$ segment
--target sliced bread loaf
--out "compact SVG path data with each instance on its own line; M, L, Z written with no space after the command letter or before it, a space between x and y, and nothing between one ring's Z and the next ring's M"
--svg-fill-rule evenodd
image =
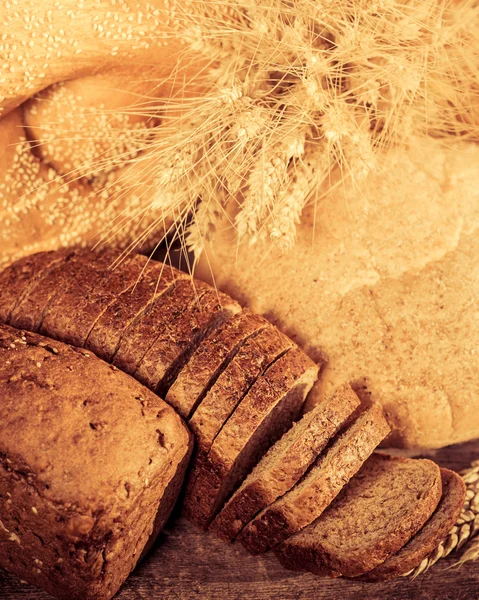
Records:
M211 525L211 529L224 539L233 540L248 522L258 513L284 494L296 484L329 441L359 405L359 399L348 384L346 384L304 416L269 450L230 499Z
M90 268L84 272L83 277L77 277L59 294L55 298L47 310L42 325L42 333L56 339L60 339L77 347L83 347L88 336L96 322L111 303L121 294L132 287L139 281L148 261L147 257L135 253L122 258L120 253L110 253L111 260L100 266L102 268L94 268L98 264L91 261L92 253L86 253L83 259L86 265ZM71 318L73 309L75 318Z
M431 517L417 534L397 552L389 557L384 562L361 578L371 581L388 580L406 573L420 564L444 539L455 523L459 516L465 499L466 489L463 479L455 472L441 468L442 488L442 497L435 511Z
M380 407L373 406L358 417L354 423L341 435L335 440L323 456L320 456L303 479L286 494L261 511L243 530L238 538L248 551L253 554L263 553L308 525L321 515L341 490L356 473L378 445L387 435L390 430Z
M179 279L185 276L176 269L158 262L149 262L145 268L139 281L132 287L120 294L108 307L96 322L85 342L84 347L91 350L101 358L110 363L118 348L123 334L128 328L147 308L151 304Z
M366 462L357 475L353 478L327 510L313 523L278 546L274 551L282 565L293 570L306 570L320 575L356 577L372 570L407 543L421 528L436 508L442 493L441 473L438 466L431 461L402 458L374 454Z
M189 285L196 287L198 292L202 289L206 290L201 295L193 296L193 301L186 310L178 318L171 322L169 328L159 335L138 366L135 377L156 392L161 397L165 397L170 387L183 367L188 361L198 344L232 316L241 312L241 307L236 301L206 284L197 281Z
M298 416L307 394L317 377L318 367L299 348L294 348L274 362L263 375L259 377L218 434L203 461L200 469L196 468L196 477L190 477L186 492L184 512L194 522L203 527L208 525L231 494L266 451L292 424L293 420Z
M189 425L196 437L196 447L197 455L209 452L214 440L227 420L239 404L258 377L265 372L270 365L293 347L293 342L272 325L267 323L266 327L249 338L207 393L189 421Z
M245 310L227 321L200 344L178 375L175 381L168 391L165 399L185 418L189 418L226 367L246 340L260 330L266 328L267 322L262 318Z
M40 278L49 270L53 268L60 262L64 260L73 251L48 252L42 252L27 256L19 260L0 272L0 323L9 323L11 314L17 306L37 283Z
M159 336L164 336L173 343L175 325L184 314L189 312L194 304L196 291L199 298L206 293L206 284L202 284L195 290L191 279L181 276L169 286L164 288L163 293L157 295L154 300L145 306L145 310L138 314L122 334L117 349L112 357L112 362L120 369L132 375L136 372L145 355Z

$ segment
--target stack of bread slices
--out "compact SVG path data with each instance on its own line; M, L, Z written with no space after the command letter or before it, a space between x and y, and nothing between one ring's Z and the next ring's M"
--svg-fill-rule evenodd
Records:
M391 431L379 406L363 407L347 382L307 414L302 414L306 397L317 378L321 365L317 365L290 339L263 318L244 309L228 296L172 267L141 256L79 250L40 253L20 260L0 274L0 323L4 323L3 332L26 331L90 352L135 379L179 412L195 436L195 450L188 470L182 512L199 527L210 528L226 540L238 540L253 554L272 549L285 567L327 575L384 579L404 573L419 563L449 531L461 511L465 492L462 478L428 460L397 458L373 452ZM21 569L13 571L27 578Z

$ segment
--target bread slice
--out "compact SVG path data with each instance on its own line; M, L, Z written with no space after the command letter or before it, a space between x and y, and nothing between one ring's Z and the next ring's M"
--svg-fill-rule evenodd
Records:
M227 420L242 400L259 376L263 374L270 366L274 362L294 346L292 340L283 334L272 325L268 325L249 338L207 393L189 421L189 425L196 437L196 456L208 453L216 437Z
M296 484L329 441L360 404L359 399L347 383L305 415L272 447L251 472L241 486L230 499L211 525L211 529L224 539L233 540L246 524L258 513L288 491Z
M16 307L12 313L9 322L12 326L34 332L40 331L45 316L50 305L58 295L75 283L75 279L86 277L94 262L102 259L102 255L80 249L67 254L63 260L58 261L54 267L44 272L42 277L38 279L36 285L31 287L22 300ZM84 256L87 251L90 256L90 260L88 266L84 260Z
M170 387L183 367L188 361L197 346L217 328L234 315L241 312L241 307L236 301L203 282L196 281L189 284L198 290L205 289L204 293L195 297L189 307L160 334L139 364L135 377L156 392L161 397L165 397ZM173 294L170 301L174 300Z
M250 337L260 330L266 327L267 323L263 318L248 311L244 310L227 321L211 335L202 342L182 369L175 381L168 391L165 399L185 418L189 418L240 348Z
M287 493L260 512L243 530L238 538L247 550L254 555L265 552L306 526L320 516L350 479L354 476L381 441L388 435L390 429L380 407L373 406L358 417L354 423L334 441L325 454L319 457L301 482Z
M5 323L9 323L11 314L17 306L44 275L51 269L71 255L72 250L55 252L51 251L38 253L24 257L3 270L0 274L0 322Z
M135 318L123 332L116 351L112 357L112 361L117 367L131 375L135 374L140 363L157 338L163 335L174 344L174 326L182 316L189 311L194 304L195 298L203 296L207 289L206 283L195 287L192 280L180 274L180 278L164 289L163 293L159 294L154 300L145 306L145 310L138 314Z
M441 473L438 466L430 460L419 460L373 454L323 515L302 531L292 536L274 550L281 564L293 570L305 570L320 575L356 577L372 570L401 548L418 532L436 508L442 493Z
M397 552L388 558L384 562L361 578L370 581L388 580L406 573L418 566L444 539L456 522L461 512L465 499L466 487L462 478L456 473L447 469L441 468L442 488L442 497L434 513L418 533Z
M50 304L45 314L40 332L55 339L59 339L77 347L83 347L88 336L95 323L111 302L126 290L131 288L139 281L148 261L147 257L135 254L131 254L123 258L119 252L108 252L106 260L101 263L93 260L94 253L90 252L83 255L83 260L88 269L84 271L82 277L76 277ZM76 317L72 319L72 308Z
M297 418L308 392L317 378L318 368L299 348L294 348L274 362L262 376L257 380L218 434L200 469L196 470L195 477L190 477L185 496L184 512L194 522L203 527L208 525L231 494L266 451L291 425L293 420Z
M95 324L85 342L84 347L91 350L101 358L110 363L118 348L123 334L128 328L148 307L152 303L177 281L185 276L180 271L162 263L151 261L145 268L141 278L135 285L119 295L113 303L109 305Z

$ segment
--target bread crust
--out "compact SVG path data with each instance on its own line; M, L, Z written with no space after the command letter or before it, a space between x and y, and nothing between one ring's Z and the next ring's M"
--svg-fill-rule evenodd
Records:
M180 372L174 383L167 392L166 399L184 418L189 418L222 373L234 357L242 345L253 335L269 325L263 318L245 310L229 320L221 327L201 343L192 355L190 359Z
M17 306L47 271L55 266L58 262L63 261L68 252L64 251L58 252L51 251L38 253L24 257L3 270L0 274L0 287L1 291L0 300L0 323L9 323L11 314Z
M233 540L240 532L246 524L260 512L292 488L300 479L317 456L359 405L360 401L347 383L337 390L333 395L304 416L273 446L253 470L242 485L230 499L210 526L222 539Z
M83 273L84 277L76 277L62 293L58 294L47 310L42 323L41 333L54 339L58 339L77 347L83 347L94 325L115 298L136 284L141 278L142 273L148 261L147 257L140 255L132 254L122 259L120 252L108 252L109 258L100 264L92 260L94 253L85 253L82 260L87 268ZM73 310L76 318L71 318Z
M171 385L176 379L178 373L188 361L198 344L232 316L241 312L241 307L237 302L206 284L192 280L190 284L191 294L191 301L187 309L175 320L171 322L169 328L165 328L156 339L139 364L135 376L140 381L155 391L162 397L166 396ZM205 292L198 294L201 290ZM173 295L171 301L175 300Z
M238 538L246 549L253 554L263 553L280 543L318 518L331 503L340 491L357 472L374 450L390 431L388 424L380 408L374 406L362 414L358 418L347 430L334 441L325 454L320 456L300 483L283 496L260 512L243 530Z
M418 566L444 539L456 522L461 512L465 500L466 488L464 481L458 474L447 469L441 468L442 490L441 500L432 516L415 536L397 552L389 557L381 564L360 578L370 581L382 581L392 579L408 572Z
M408 542L421 528L437 507L442 493L441 477L439 467L431 461L423 459L411 459L373 454L354 478L319 519L278 546L274 551L281 564L287 568L310 571L318 575L355 577L371 571Z
M207 455L201 455L201 463L196 462L194 470L188 481L184 506L184 514L200 527L207 527L226 500L264 453L292 424L298 416L306 396L317 377L318 367L299 348L294 348L274 362L256 381L216 437Z
M85 348L90 349L101 358L110 363L119 346L123 335L131 324L159 297L175 282L185 276L181 272L167 265L151 261L145 268L141 279L131 288L119 295L108 307L94 325L85 343Z
M111 598L135 565L150 537L164 522L173 507L191 450L192 438L185 425L171 407L127 375L89 353L37 335L2 326L0 332L0 488L2 524L0 528L0 564L13 573L61 598L77 600Z

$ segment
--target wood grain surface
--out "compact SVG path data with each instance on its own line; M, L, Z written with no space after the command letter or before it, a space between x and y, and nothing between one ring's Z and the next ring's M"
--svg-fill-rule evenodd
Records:
M238 545L224 543L208 533L201 532L183 519L173 518L150 554L129 578L116 598L122 600L351 600L479 600L479 563L469 563L459 569L451 567L457 559L456 555L441 561L428 572L413 581L401 578L391 582L374 584L362 582L323 579L310 574L300 574L284 570L270 553L261 557L250 556ZM479 441L450 447L437 452L434 458L440 465L458 470L469 466L472 460L479 458ZM52 600L49 596L20 581L0 570L0 600Z

